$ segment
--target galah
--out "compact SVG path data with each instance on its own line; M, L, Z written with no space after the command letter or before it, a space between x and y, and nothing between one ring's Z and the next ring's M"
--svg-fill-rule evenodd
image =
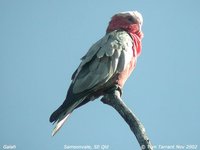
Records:
M141 29L143 22L143 17L139 12L135 11L128 11L115 14L111 19L107 28L105 36L95 43L91 47L84 57L82 57L80 65L72 75L72 81L70 86L68 90L66 98L62 104L50 117L50 122L56 123L52 133L52 136L56 134L57 132L62 126L66 120L75 109L85 104L90 101L95 99L108 93L115 87L117 90L121 91L127 79L136 66L137 59L141 52L141 41L143 37L143 33Z

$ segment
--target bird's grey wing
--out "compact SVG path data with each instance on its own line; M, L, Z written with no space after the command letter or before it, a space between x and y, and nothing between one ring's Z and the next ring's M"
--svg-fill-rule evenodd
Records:
M73 74L72 81L73 88L72 89L74 94L76 94L93 89L93 88L97 89L103 85L116 74L123 71L129 62L130 62L133 55L132 46L133 48L133 42L129 34L124 31L114 31L112 32L107 34L90 48L88 52L82 59L82 61L75 73Z
M124 70L131 60L133 56L132 45L133 47L133 42L130 36L124 31L114 31L107 34L90 48L87 54L82 58L82 62L72 76L72 84L71 84L66 98L62 105L51 115L50 120L51 122L58 121L58 125L57 124L54 133L57 132L64 122L65 118L69 114L78 106L85 103L85 98L93 91L97 91L100 89L105 87L110 79L120 72Z

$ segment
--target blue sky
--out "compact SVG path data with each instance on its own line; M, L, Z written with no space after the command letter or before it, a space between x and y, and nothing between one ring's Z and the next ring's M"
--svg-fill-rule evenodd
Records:
M1 70L0 79L0 117L1 121L0 126L0 150L6 144L16 145L17 149L24 150L47 149L51 150L55 149L60 150L64 149L64 145L109 145L109 150L134 149L139 149L139 146L134 136L127 125L114 109L109 106L103 104L98 100L94 101L75 111L61 130L55 137L51 138L51 131L53 127L48 121L49 116L64 100L70 81L71 76L74 71L80 62L80 58L86 53L90 46L103 36L104 36L107 25L112 15L120 11L137 10L141 12L144 18L144 24L143 28L144 34L142 54L138 60L137 67L123 89L123 98L125 102L133 111L143 123L152 142L155 146L162 145L181 145L185 146L189 144L197 145L200 150L200 143L199 139L200 131L199 110L200 102L200 58L200 47L199 40L200 28L199 9L200 3L198 0L188 1L190 0L162 1L157 0L145 1L124 0L126 1L86 0L79 1L73 0L36 0L32 1L22 0L0 0L0 66Z

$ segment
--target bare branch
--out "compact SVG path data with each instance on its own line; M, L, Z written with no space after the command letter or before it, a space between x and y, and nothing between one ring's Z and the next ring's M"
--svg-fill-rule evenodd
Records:
M142 124L132 112L125 104L120 97L120 92L117 90L115 90L114 93L111 93L104 96L101 100L104 104L107 104L113 107L114 109L118 111L118 112L123 118L127 123L132 131L135 135L139 143L142 150L153 150L153 147L149 139L146 134L144 126Z

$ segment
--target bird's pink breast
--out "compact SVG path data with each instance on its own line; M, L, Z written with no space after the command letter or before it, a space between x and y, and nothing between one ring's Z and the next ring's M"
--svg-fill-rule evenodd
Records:
M133 45L132 49L133 53L131 61L129 63L123 71L118 74L117 79L117 84L121 87L123 87L126 81L131 74L135 67L136 67L136 63L137 57L141 54L141 50L142 46L141 45L141 41L140 37L137 36L139 35L133 34L132 33L130 34L133 40Z
M136 65L136 62L134 56L132 59L125 69L126 70L124 70L118 74L117 80L117 84L121 87L123 87L126 81L134 69Z

